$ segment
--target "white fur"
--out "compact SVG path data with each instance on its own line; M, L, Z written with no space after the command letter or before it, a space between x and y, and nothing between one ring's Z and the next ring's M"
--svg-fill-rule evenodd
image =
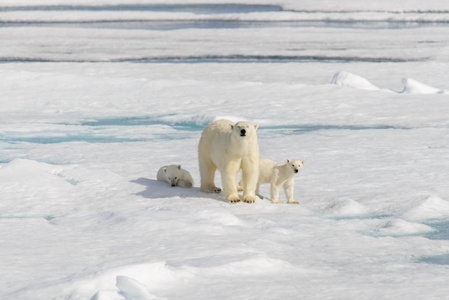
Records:
M257 131L258 125L251 124L246 122L239 122L235 124L228 120L218 120L207 125L203 131L198 145L199 165L201 180L201 191L210 193L213 192L219 192L222 190L214 185L214 179L216 168L221 172L223 187L226 197L229 202L239 202L237 179L239 170L242 169L243 189L243 201L249 203L254 203L259 169L259 147L257 137Z
M287 159L285 163L278 163L272 160L265 158L261 157L259 161L259 178L256 191L256 195L263 200L264 197L259 194L259 190L260 184L265 183L271 183L271 201L274 203L280 203L279 198L279 191L282 185L287 197L288 203L297 204L299 203L294 200L293 194L294 188L294 176L304 164L304 161L295 160L291 160Z
M163 181L168 183L172 186L179 186L185 188L191 188L194 184L193 178L187 170L182 169L181 165L167 165L169 166L164 166L159 169L157 173L157 181Z

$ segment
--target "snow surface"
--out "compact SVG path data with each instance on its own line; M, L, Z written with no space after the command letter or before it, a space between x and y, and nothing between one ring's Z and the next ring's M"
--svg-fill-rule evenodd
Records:
M155 11L155 2L144 0L109 0L93 1L67 0L62 7L57 0L3 0L0 6L0 185L0 299L445 299L449 291L449 185L449 143L449 83L449 5L444 1L251 1L211 1L200 6L196 1L166 1ZM262 199L253 204L228 204L222 195L202 194L197 186L191 189L173 188L155 179L161 165L180 164L199 182L197 145L201 131L208 123L219 118L257 122L261 155L281 162L288 158L306 160L305 166L295 178L295 198L301 205L275 204ZM269 195L269 185L263 185L260 193ZM287 202L283 192L279 200Z

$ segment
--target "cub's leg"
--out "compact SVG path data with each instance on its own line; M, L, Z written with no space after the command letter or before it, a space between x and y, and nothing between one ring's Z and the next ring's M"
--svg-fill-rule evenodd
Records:
M280 187L276 185L276 184L272 182L271 185L271 201L274 203L282 203L279 200L279 191Z
M264 198L264 196L260 195L259 189L260 187L260 183L258 182L256 189L256 193L255 191L256 196L257 196L261 199L263 200Z
M185 188L192 188L192 183L190 181L184 180L178 180L178 186Z
M299 202L295 201L293 196L294 188L294 178L292 178L284 183L284 190L288 200L288 203L293 204L299 204Z

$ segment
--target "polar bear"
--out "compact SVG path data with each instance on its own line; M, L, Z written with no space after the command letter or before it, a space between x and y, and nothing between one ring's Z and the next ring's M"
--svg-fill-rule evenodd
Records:
M239 202L237 179L239 170L242 169L243 193L243 201L249 203L255 202L255 193L257 184L259 169L259 147L257 137L257 133L258 125L240 121L235 124L228 120L218 120L207 125L203 131L199 142L198 151L199 165L201 180L201 191L209 193L214 192L218 193L222 190L214 185L214 179L216 168L220 171L226 199L231 203Z
M259 190L260 184L265 183L271 183L271 201L274 203L280 203L279 198L279 191L281 186L283 186L289 203L294 204L300 204L294 200L293 196L294 184L294 175L304 166L304 161L286 159L286 163L278 163L270 159L261 157L259 161L259 178L256 190L256 195L261 199L265 198L259 194Z
M168 165L160 168L157 173L157 181L163 181L168 183L172 186L179 186L185 188L191 188L194 184L193 178L187 170L182 169L181 165Z

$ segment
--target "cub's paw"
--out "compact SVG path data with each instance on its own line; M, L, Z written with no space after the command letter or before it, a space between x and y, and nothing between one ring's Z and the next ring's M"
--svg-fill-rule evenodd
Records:
M243 188L240 186L238 186L237 189L238 192L243 192Z
M245 196L244 198L243 196L243 201L246 203L254 203L255 201L255 197L253 196Z
M264 198L264 196L257 194L257 195L262 201Z
M236 203L240 202L240 197L239 199L238 195L232 195L228 197L229 204L230 203Z
M271 202L277 204L283 203L282 202L275 200Z
M295 201L290 201L287 203L292 204L299 204L299 202Z
M221 188L215 187L212 189L212 192L216 193L220 193L221 192Z
M184 180L179 180L178 182L178 186L185 188L192 188L192 183L188 181Z

